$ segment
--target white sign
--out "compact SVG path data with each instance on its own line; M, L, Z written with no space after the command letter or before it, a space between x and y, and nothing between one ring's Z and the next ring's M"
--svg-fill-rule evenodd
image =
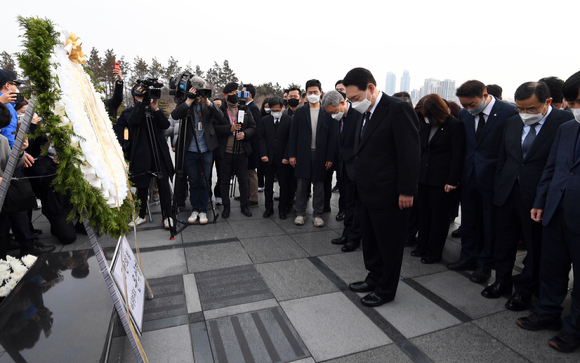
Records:
M114 254L110 272L119 290L126 305L128 301L128 308L132 320L137 328L139 335L141 335L143 318L145 290L145 278L140 267L138 259L135 256L125 236L121 236L118 243ZM128 299L125 295L126 292L130 296ZM126 291L125 293L125 282L126 284Z

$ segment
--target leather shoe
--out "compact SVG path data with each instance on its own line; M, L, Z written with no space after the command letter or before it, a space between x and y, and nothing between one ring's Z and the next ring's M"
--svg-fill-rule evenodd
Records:
M343 245L347 243L348 241L348 239L346 237L342 236L338 238L336 238L331 240L331 243L337 245Z
M258 206L259 202L258 204L258 201L248 201L248 206L251 207Z
M361 243L350 242L349 240L343 247L342 245L341 251L344 252L352 252L359 248L360 244Z
M263 214L263 218L268 218L274 214L274 213L273 209L269 208L267 208Z
M531 296L524 297L520 293L516 292L510 298L506 303L505 306L508 310L515 311L522 311L527 310L529 306L531 301Z
M541 315L537 313L533 313L526 317L522 317L516 320L517 323L521 328L532 331L546 330L559 331L562 329L562 322L560 317L555 318L551 316L545 315Z
M471 262L467 260L460 260L453 263L449 263L447 266L448 269L455 271L473 270L477 268L476 262Z
M461 227L457 228L456 230L452 231L451 236L454 238L461 238Z
M487 281L491 276L491 269L480 267L479 266L471 276L469 280L475 283L481 283Z
M242 206L241 209L242 214L248 217L251 217L252 215L252 213L248 207L249 206Z
M328 213L332 211L330 206L326 206L325 208L324 206L323 213Z
M225 220L226 219L230 216L230 205L224 205L223 208L222 216Z
M389 299L374 292L371 293L361 298L361 302L364 306L373 307L378 307L395 299L393 298Z
M426 252L424 250L417 248L413 250L412 249L411 254L410 252L411 256L416 257L424 256Z
M351 291L359 293L367 292L371 292L375 290L375 286L369 284L364 281L358 281L360 282L355 282L350 284L349 287Z
M343 211L339 211L339 212L336 216L336 218L335 216L336 221L341 221L345 219L345 212Z
M33 247L25 249L21 248L20 253L21 251L21 257L28 255L40 256L41 254L54 252L53 251L55 250L55 246L47 246L43 244L40 242L36 242L31 246Z
M434 257L426 256L422 258L421 259L421 263L426 264L432 264L441 260L441 257Z
M508 283L509 284L503 283L494 282L492 285L486 287L481 293L482 296L489 299L496 299L503 295L510 294L511 294L513 285L514 284Z
M282 221L283 220L287 219L287 215L286 212L280 211L279 213L279 217Z

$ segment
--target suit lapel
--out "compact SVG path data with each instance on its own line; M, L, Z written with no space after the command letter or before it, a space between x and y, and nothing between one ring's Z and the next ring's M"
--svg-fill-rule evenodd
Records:
M312 123L310 111L310 107L308 103L305 107L306 117L308 126L312 133Z
M444 131L448 126L449 124L447 123L442 124L438 125L438 127L434 135L431 139L432 140L428 140L428 136L427 134L428 145L430 145L438 138L442 135Z
M368 140L370 136L387 113L388 103L387 95L383 93L379 102L375 110L370 119L365 126L365 130L364 135L359 144L359 149ZM357 132L357 138L360 137L360 129ZM364 123L364 115L362 119ZM362 127L362 121L361 124Z
M569 154L570 166L571 164L572 168L576 166L580 163L580 158L577 160L573 160L576 158L574 158L576 151L576 147L578 138L580 131L580 125L577 123L575 123L575 132L573 133L575 137L571 140L571 148L569 148L573 151Z
M493 107L491 110L487 120L485 124L481 135L479 141L480 144L482 141L489 132L489 131L493 126L496 120L501 116L502 108L503 108L499 100L496 99Z
M550 136L553 132L557 129L558 125L556 122L560 117L555 114L554 109L552 111L545 121L536 138L531 146L530 150L527 155L526 160L530 158L539 148ZM523 122L521 127L523 130Z

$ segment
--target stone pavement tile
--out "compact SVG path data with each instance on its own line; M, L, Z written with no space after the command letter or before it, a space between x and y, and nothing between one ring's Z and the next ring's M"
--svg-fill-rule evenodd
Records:
M191 225L181 232L181 234L184 243L217 240L237 237L227 222L220 217L216 223L209 223L205 225Z
M312 222L312 216L308 214L305 218L305 224L301 226L295 225L294 222L295 216L294 212L289 213L286 220L282 220L277 217L278 215L276 210L275 212L276 218L272 218L273 221L288 234L292 234L314 232L327 231L330 229L326 226L322 227L315 227Z
M286 314L304 341L314 359L318 362L359 352L389 344L391 340L361 311L341 292L328 294L287 301L280 303Z
M241 213L241 208L238 201L232 201L230 211L230 215L227 219L228 222L243 221L261 219L263 219L263 213L265 211L261 208L264 208L264 203L260 201L258 206L250 207L249 208L252 213L252 217L248 217ZM220 219L222 219L221 215L222 213L220 211ZM223 207L219 208L223 211Z
M326 363L392 363L406 362L411 363L414 361L406 355L403 351L394 344L391 344L386 346L338 358L326 361Z
M451 263L459 260L461 252L461 243L452 238L448 238L445 245L442 255L442 259L441 263L443 264L447 263Z
M504 362L509 363L527 362L528 361L488 334L471 323L466 323L461 325L436 332L416 338L411 340L422 352L434 362L454 362L487 363L491 362L498 363Z
M321 256L318 258L327 266L341 279L347 284L349 284L358 281L363 281L366 277L368 273L364 266L364 263L362 251L357 250L357 251L349 253L344 253Z
M277 300L272 298L270 299L259 301L238 305L232 306L211 310L207 310L203 312L205 320L215 319L227 316L235 315L248 312L261 310L274 307L279 306Z
M290 362L291 363L316 363L312 357L307 357L309 358L306 358Z
M330 240L340 237L340 235L333 231L327 230L327 231L304 233L291 235L291 238L295 241L308 253L312 256L326 255L331 254L341 253L337 246L332 244Z
M471 317L475 319L505 310L505 305L507 298L501 297L498 299L487 299L481 296L482 285L470 282L469 279L454 271L448 271L440 273L424 276L414 278L414 280L445 300Z
M143 321L149 321L183 315L187 315L186 303L184 291L183 279L181 275L147 280L154 294L154 298L150 300L145 298L144 307L144 314Z
M204 311L269 299L274 297L266 284L254 266L255 265L248 265L215 270L196 273L196 278L201 304Z
M335 230L336 229L340 229L340 230L344 229L344 221L336 221L336 216L338 213L338 207L331 206L332 212L326 213L324 213L322 218L324 221L326 226L331 229Z
M405 283L399 283L395 300L376 309L377 312L402 333L405 337L410 338L440 330L461 323L460 321L425 297Z
M246 251L255 264L269 262L307 257L309 256L296 242L286 235L279 236L275 236L258 238L242 239L240 240Z
M308 357L310 354L299 336L280 307L276 307L259 311L241 314L207 321L208 333L215 361L219 363L224 362L289 362Z
M329 280L307 259L296 259L298 260L283 261L256 265L256 268L259 272L278 301L286 300L338 291L337 287Z
M236 237L243 239L262 237L285 235L284 231L279 227L270 219L259 218L261 219L250 219L243 221L238 221L228 222L233 230Z
M189 314L202 311L197 285L194 274L183 275L183 281L187 306L187 311Z
M439 263L429 264L425 264L421 263L421 257L414 257L409 254L414 248L408 247L404 249L402 265L400 275L403 278L408 278L430 274L444 271L448 271L447 267Z
M190 325L190 330L193 349L195 361L195 363L214 363L212 352L207 332L205 321L195 323Z
M229 243L225 243L192 247L185 248L185 255L187 259L187 265L190 273L237 266L247 265L252 263L246 252L240 242L231 242Z
M141 253L141 261L144 274L147 279L187 274L187 266L183 249L181 247L176 249L147 252Z
M519 327L516 323L516 319L528 315L529 311L519 312L514 312L508 310L473 321L475 325L482 329L495 338L532 362L542 363L547 362L560 362L565 363L580 362L580 350L570 354L565 354L557 351L549 346L548 342L557 332L544 330L535 332L525 330Z
M141 231L137 231L137 241L139 245L139 248L146 248L179 244L181 244L181 239L178 235L175 240L170 240L170 231L163 229L153 229L155 230ZM133 232L130 232L127 239L130 244L132 248L135 248L135 238Z
M139 338L141 342L148 359L151 362L193 362L193 354L188 324L180 326L146 332ZM137 361L134 355L127 337L123 337L113 338L108 363L118 362L135 362Z

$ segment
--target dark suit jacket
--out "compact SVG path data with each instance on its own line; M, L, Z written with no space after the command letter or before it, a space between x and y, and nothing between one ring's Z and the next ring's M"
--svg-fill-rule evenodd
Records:
M362 119L363 115L352 108L352 106L349 106L349 110L342 120L343 126L343 130L341 134L340 129L340 122L336 122L338 125L337 138L339 153L339 164L336 169L341 173L345 174L351 181L355 181L355 165L354 148L357 123Z
M565 122L574 118L570 112L552 108L525 159L523 159L521 138L524 125L519 115L514 116L507 120L498 158L495 185L494 204L500 207L504 204L512 190L519 175L519 180L523 203L526 209L532 209L536 193L537 187L548 158L552 144L559 126Z
M334 162L335 144L334 130L332 126L332 122L336 122L321 106L318 118L316 134L316 158L315 162L314 175L310 173L311 146L312 132L310 112L310 107L308 103L307 105L297 108L294 114L291 128L289 144L289 157L296 157L295 177L302 178L309 178L313 182L317 182L324 181L326 174L325 162Z
M223 157L227 145L227 141L230 135L232 135L231 130L231 122L227 110L227 106L222 105L221 110L223 116L216 126L214 125L218 138L219 146L217 149L217 159ZM241 131L243 131L245 136L243 140L243 145L246 155L250 155L252 152L252 147L251 140L256 136L257 132L256 124L251 113L246 110L244 117L244 121L242 125Z
M282 165L282 159L289 159L288 152L288 143L292 121L292 117L283 114L279 122L278 128L275 132L274 123L274 119L272 115L267 115L260 120L260 125L258 133L259 137L259 154L260 158L266 156L268 157L268 162L263 164L270 166L274 161L276 165Z
M496 99L493 107L484 128L478 144L475 135L475 118L465 109L461 109L459 113L459 119L465 124L466 144L462 183L466 185L471 178L475 178L477 189L484 191L493 191L498 156L505 125L508 118L517 115L516 107L515 106Z
M124 83L116 81L113 94L111 98L105 101L105 105L109 116L115 120L117 119L117 113L118 109L122 103L123 99L123 87Z
M248 160L248 170L252 170L258 167L260 162L259 149L259 141L257 136L252 139L252 149L254 152L250 156ZM260 122L261 116L260 109L253 100L247 107L247 111L249 111L252 115L256 125L256 135L258 134L260 126Z
M357 194L364 206L371 209L389 209L398 208L398 201L399 195L415 196L419 175L420 157L419 122L411 105L405 101L387 95L383 93L373 115L366 126L364 137L360 138L363 117L359 120L355 133L355 182Z
M431 125L423 123L420 131L421 149L421 165L420 170L419 183L430 186L443 187L447 184L453 186L458 186L461 176L463 165L465 146L465 128L463 123L453 116L449 115L444 123L438 125L437 130L429 142L429 136L431 129Z
M558 205L561 205L564 211L564 217L568 227L575 233L580 233L580 189L580 159L574 160L575 148L580 132L580 124L574 120L565 123L560 126L556 134L548 159L547 163L543 171L541 179L538 185L536 198L534 202L534 208L544 209L542 224L545 226L549 223L554 214Z

